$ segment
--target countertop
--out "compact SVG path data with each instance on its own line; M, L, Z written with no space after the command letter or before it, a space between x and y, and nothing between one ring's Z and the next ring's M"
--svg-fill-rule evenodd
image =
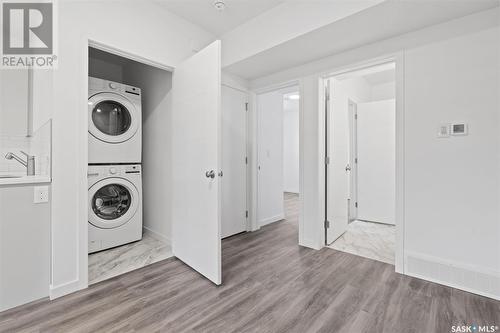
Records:
M47 175L36 175L30 176L15 174L10 174L9 172L9 175L14 175L19 176L21 177L9 178L0 178L0 186L9 185L28 184L49 183L51 182L51 177ZM5 175L2 173L0 173L0 176Z

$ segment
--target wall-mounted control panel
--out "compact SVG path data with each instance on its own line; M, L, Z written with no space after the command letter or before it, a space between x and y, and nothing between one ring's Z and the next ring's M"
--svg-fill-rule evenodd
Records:
M457 136L461 136L469 134L468 133L468 127L466 123L455 123L451 125L451 135Z
M466 123L444 123L446 124L441 124L438 126L437 135L438 138L448 138L451 136L463 136L468 135L468 124Z

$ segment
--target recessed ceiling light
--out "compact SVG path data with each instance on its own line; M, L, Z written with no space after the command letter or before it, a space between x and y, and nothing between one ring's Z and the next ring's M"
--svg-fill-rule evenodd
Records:
M214 3L214 5L215 9L219 11L223 11L225 9L226 5L224 1L220 0L216 0Z

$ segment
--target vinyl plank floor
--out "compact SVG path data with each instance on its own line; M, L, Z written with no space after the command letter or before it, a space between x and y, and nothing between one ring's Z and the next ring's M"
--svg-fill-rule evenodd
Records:
M371 332L451 332L451 325L470 324L500 325L500 302L473 294L395 273L392 265L327 248L317 251L299 247L297 243L298 196L285 193L286 219L269 225L256 232L241 234L225 239L222 244L223 264L223 285L216 286L175 258L170 258L113 278L95 284L86 289L53 301L41 300L0 313L0 332L239 332Z

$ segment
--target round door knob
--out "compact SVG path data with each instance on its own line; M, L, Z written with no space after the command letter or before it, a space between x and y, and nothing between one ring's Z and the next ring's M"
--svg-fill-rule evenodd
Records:
M214 179L215 177L215 171L213 170L209 170L211 171L206 171L206 173L205 174L207 178L209 178Z

